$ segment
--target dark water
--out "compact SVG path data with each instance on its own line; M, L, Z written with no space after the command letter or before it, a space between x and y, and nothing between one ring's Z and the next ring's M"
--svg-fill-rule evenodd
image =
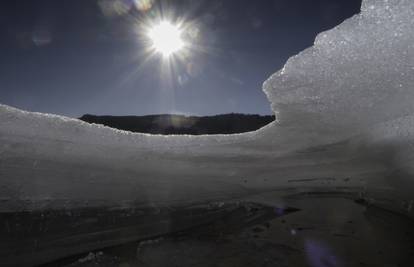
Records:
M308 266L312 267L351 266L414 266L414 225L412 220L402 215L345 195L296 194L282 199L274 191L233 202L175 208L119 209L89 209L1 214L1 266L32 266L36 265L49 266L106 266L191 267L224 266L228 267L261 266Z
M236 202L232 203L217 203L187 207L171 208L155 208L117 209L95 208L72 210L53 210L38 212L0 213L0 221L2 222L0 246L1 265L18 266L30 266L52 262L53 267L60 263L54 261L61 259L66 262L66 257L103 248L178 232L186 229L190 229L204 225L208 225L219 220L239 220L247 216L254 222L261 218L275 216L271 208L261 205ZM258 218L252 217L254 213Z

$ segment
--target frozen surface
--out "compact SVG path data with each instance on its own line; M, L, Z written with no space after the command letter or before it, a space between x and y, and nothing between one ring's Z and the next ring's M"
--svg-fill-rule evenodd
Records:
M314 46L291 58L282 70L272 76L265 84L265 90L272 103L272 107L278 114L281 121L303 127L313 127L323 124L322 131L328 126L345 129L351 132L361 129L369 129L373 124L412 114L414 107L412 103L414 92L413 88L414 80L414 44L413 39L414 35L413 2L409 0L369 0L363 2L361 14L344 22L333 30L319 34L316 39Z
M315 40L315 45L289 60L284 67L265 82L264 89L279 120L255 132L235 135L195 136L152 136L119 131L97 125L89 125L77 120L58 116L26 112L0 104L0 211L14 211L106 206L110 207L129 206L175 206L231 198L271 189L353 191L370 196L371 202L381 198L385 205L411 215L414 189L413 151L414 115L414 0L365 0L361 13L328 32L321 33Z

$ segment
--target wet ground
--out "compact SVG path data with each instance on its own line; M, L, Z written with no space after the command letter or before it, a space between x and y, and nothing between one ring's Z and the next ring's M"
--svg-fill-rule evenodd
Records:
M172 234L125 244L78 255L58 262L53 262L47 266L65 266L88 267L96 266L149 267L167 266L172 267L194 267L221 266L225 267L262 266L303 266L318 267L351 266L414 266L414 231L413 222L408 218L362 201L333 194L313 195L301 194L281 199L275 191L244 199L240 206L210 223Z

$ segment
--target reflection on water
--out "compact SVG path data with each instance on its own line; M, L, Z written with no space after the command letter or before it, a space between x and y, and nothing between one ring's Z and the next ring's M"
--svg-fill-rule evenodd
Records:
M214 206L224 212L209 222L177 232L148 239L80 254L63 261L55 262L47 266L125 266L152 267L171 266L190 267L224 266L228 267L275 266L337 267L348 266L413 266L414 260L414 229L412 221L401 215L340 195L336 196L296 195L281 199L274 193L265 193L238 203L219 203ZM259 198L268 205L255 204L250 201L260 202ZM273 201L274 206L268 204Z

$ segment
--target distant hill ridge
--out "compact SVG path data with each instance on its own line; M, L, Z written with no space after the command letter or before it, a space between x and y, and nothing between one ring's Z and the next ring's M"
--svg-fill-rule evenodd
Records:
M247 132L256 130L274 121L275 117L271 115L255 115L230 113L232 114L226 114L210 116L191 116L168 114L137 116L100 116L87 114L82 116L80 120L90 123L100 124L114 128L133 132L168 135L171 134L188 134L192 135L213 134L230 134Z

